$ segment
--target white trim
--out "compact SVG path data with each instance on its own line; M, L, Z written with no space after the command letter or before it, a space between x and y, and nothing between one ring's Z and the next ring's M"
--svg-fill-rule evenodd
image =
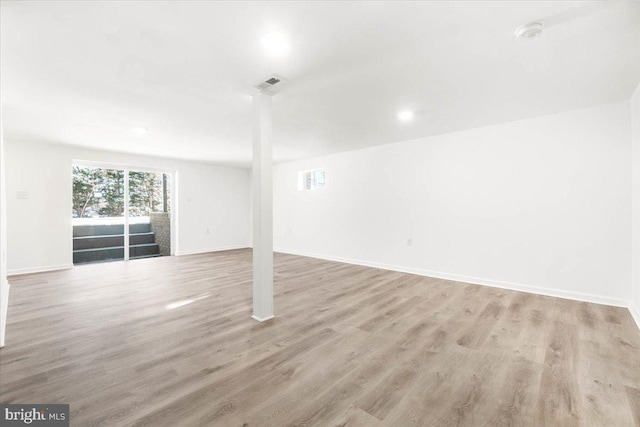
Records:
M10 285L6 279L0 279L3 283L0 283L0 290L3 290L0 303L2 306L0 309L0 316L3 316L0 319L0 348L3 348L5 345L6 335L6 331L8 312L8 301L10 293Z
M456 274L421 269L410 267L398 266L380 263L310 253L279 249L274 250L278 252L327 260L370 267L442 279L492 287L530 293L600 304L629 308L629 302L628 300L572 291L567 291L513 283Z
M70 269L75 266L72 264L62 264L60 265L44 266L24 268L22 269L13 269L7 271L7 275L10 276L28 274L46 272L61 270Z
M175 256L183 256L201 254L213 252L217 252L224 251L240 249L247 249L251 247L250 245L234 245L212 248L202 249L177 252Z
M631 315L639 329L640 329L640 309L639 309L635 307L634 306L632 302L630 302L628 308Z
M72 166L87 167L100 168L122 170L127 169L132 170L138 172L143 172L160 173L171 174L177 172L177 169L167 168L161 168L138 166L134 164L128 164L109 162L95 161L75 159L72 159Z
M259 322L264 322L272 319L275 318L275 315L271 315L267 317L263 318L260 318L254 315L252 315L251 318Z

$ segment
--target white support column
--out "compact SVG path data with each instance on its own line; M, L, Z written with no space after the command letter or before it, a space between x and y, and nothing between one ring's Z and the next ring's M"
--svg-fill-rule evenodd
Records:
M10 286L7 281L6 266L7 268L6 257L6 235L7 231L6 218L6 199L5 176L5 167L4 146L2 120L2 113L0 109L0 347L4 347L5 343L5 336L8 307L9 290Z
M130 201L129 182L129 168L125 168L123 172L124 174L124 239L124 260L127 261L130 259L130 253L129 218L129 205Z
M253 168L252 172L253 188L253 312L252 318L261 322L274 318L273 297L273 211L272 188L272 157L271 136L272 130L271 95L257 91L253 95Z

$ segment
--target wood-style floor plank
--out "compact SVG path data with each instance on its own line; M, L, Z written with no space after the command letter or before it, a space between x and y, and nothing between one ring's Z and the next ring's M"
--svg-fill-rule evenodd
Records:
M531 425L640 426L640 332L626 309L586 303L276 253L275 264L275 319L261 324L251 319L251 250L238 250L190 256L157 258L81 266L70 270L12 277L6 348L0 350L0 400L4 403L71 403L71 425L236 426L526 426Z

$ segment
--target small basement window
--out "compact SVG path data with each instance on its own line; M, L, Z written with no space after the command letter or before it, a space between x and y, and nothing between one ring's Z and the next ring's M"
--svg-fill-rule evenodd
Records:
M314 190L318 188L324 187L325 183L325 171L321 169L317 169L319 170L301 171L298 174L298 189L302 191L303 190Z

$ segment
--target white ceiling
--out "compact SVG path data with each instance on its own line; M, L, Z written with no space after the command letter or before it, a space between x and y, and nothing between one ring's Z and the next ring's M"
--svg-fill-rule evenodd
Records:
M640 2L393 2L60 2L1 2L1 85L5 138L44 141L136 153L249 166L251 155L251 105L249 88L274 73L287 79L279 94L274 97L274 159L279 161L348 150L628 99L640 79ZM284 33L292 44L288 54L274 59L265 52L259 38L270 32ZM541 18L547 25L541 37L528 41L515 40L513 33L517 26ZM416 114L412 123L399 123L395 116L399 109L414 109ZM149 128L148 135L135 134L135 127Z

